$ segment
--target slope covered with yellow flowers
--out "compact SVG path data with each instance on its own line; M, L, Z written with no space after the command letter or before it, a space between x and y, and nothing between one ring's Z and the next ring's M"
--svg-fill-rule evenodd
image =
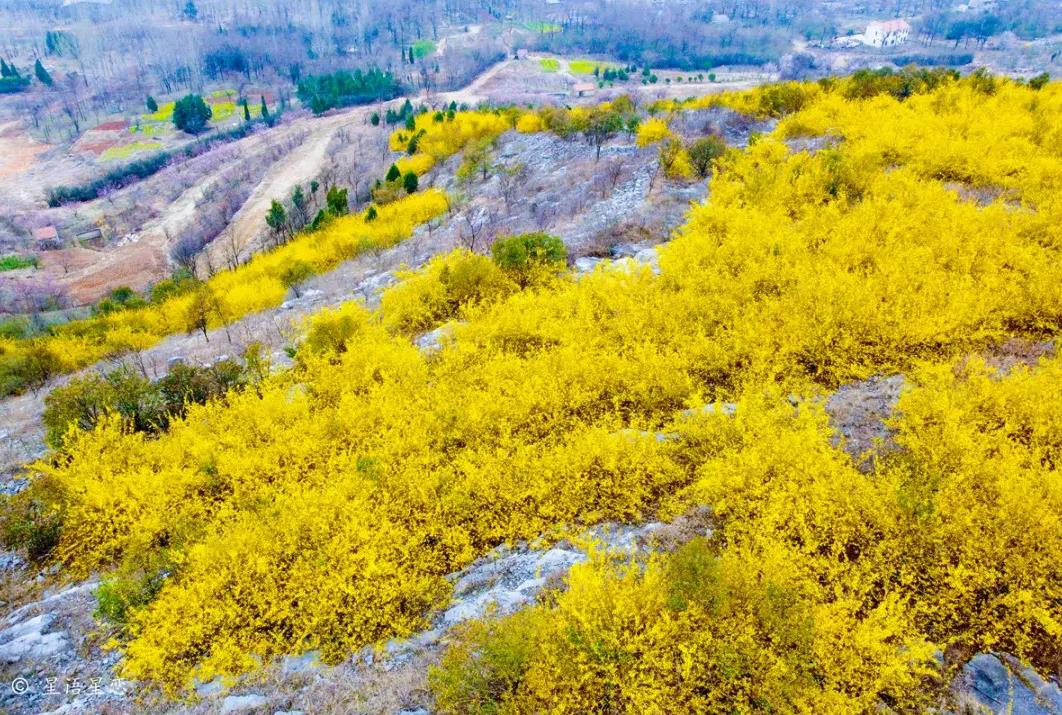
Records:
M322 273L359 254L388 247L408 238L416 226L444 212L449 205L445 195L433 190L403 198L391 205L379 208L379 217L367 223L364 213L333 218L323 228L300 234L284 245L256 256L246 264L219 272L192 290L149 305L75 321L57 328L50 334L28 340L0 338L0 373L19 372L25 375L71 372L104 358L147 348L168 335L204 328L215 328L234 321L250 313L279 305L289 291L284 279L285 270L295 264L306 265L311 273Z
M453 711L598 710L653 711L653 703L674 702L701 711L861 712L886 704L921 708L932 685L934 648L999 648L1049 669L1060 667L1062 634L1062 490L1057 473L1062 407L1057 360L1003 378L954 362L1012 336L1040 342L1057 334L1062 318L1059 184L1062 174L1062 89L962 80L906 97L848 98L839 88L803 87L802 108L744 151L728 153L716 169L711 196L660 255L661 274L623 264L582 276L538 276L521 290L490 264L460 253L443 258L384 299L381 316L350 304L314 320L295 367L227 400L196 407L157 439L129 432L116 419L71 438L20 499L60 530L53 556L73 578L103 570L127 602L124 674L181 688L198 679L247 670L271 656L314 649L337 661L358 647L421 629L449 596L446 577L503 541L556 534L607 520L637 522L707 503L719 521L714 539L636 567L599 559L572 575L571 590L530 612L470 634L435 679L441 707ZM836 447L816 396L843 382L900 370L918 386L902 403L897 455L867 476ZM458 317L441 352L426 355L410 344L409 333ZM823 134L836 143L816 153L791 152L784 139ZM500 677L483 656L509 643L521 654ZM698 408L720 398L740 402L734 420ZM972 188L999 197L985 206L966 198ZM757 102L755 93L725 102Z

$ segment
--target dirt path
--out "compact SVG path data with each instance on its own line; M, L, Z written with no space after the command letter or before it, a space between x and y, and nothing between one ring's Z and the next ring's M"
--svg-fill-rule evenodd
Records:
M455 101L460 104L464 103L473 105L486 100L487 96L483 92L484 87L512 62L511 60L504 60L497 63L479 75L467 86L459 90L441 93L437 96L441 99L448 102Z
M342 127L361 127L370 109L358 108L327 117L313 119L311 128L302 143L276 162L269 170L244 204L234 216L229 225L206 249L203 259L215 267L231 265L233 258L244 259L257 248L258 239L265 233L265 217L273 200L290 195L296 186L305 184L317 177L326 162L329 144L337 130Z

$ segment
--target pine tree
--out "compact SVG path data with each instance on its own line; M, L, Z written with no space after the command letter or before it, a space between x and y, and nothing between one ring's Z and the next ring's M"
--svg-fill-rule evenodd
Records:
M150 113L154 113L158 111L158 104L154 97L149 94L146 99L146 107Z
M0 57L0 77L6 78L12 76L12 68Z
M378 213L375 206L371 205L366 212L365 219L366 222L371 222L377 219Z
M244 118L246 122L251 122L251 116L249 108L249 102L245 97L242 102L244 113Z
M405 174L403 178L403 186L408 194L413 194L419 189L419 181L417 175L411 171Z
M53 86L54 82L51 76L44 67L39 58L35 61L34 71L37 78L41 83L49 87Z
M270 117L269 110L265 99L263 94L261 97L261 115L262 119L268 121Z
M389 182L395 181L401 178L401 173L395 164L392 164L385 177L386 181Z
M173 115L173 123L180 130L194 134L206 129L207 123L212 116L212 110L199 95L188 95L175 103Z

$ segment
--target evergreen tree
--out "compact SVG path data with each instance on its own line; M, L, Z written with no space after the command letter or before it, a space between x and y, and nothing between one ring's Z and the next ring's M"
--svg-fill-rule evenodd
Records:
M405 174L403 178L403 186L408 194L412 194L416 192L419 187L419 181L417 175L411 171Z
M266 224L278 235L282 233L286 226L287 220L287 213L282 204L277 199L272 200L270 209L266 217Z
M146 107L150 113L154 113L158 111L158 104L154 97L149 94L146 99Z
M188 0L183 10L183 14L186 19L190 21L196 21L198 14L198 9L192 0Z
M251 116L249 108L249 102L245 97L242 102L244 113L244 118L246 122L251 122Z
M365 218L365 222L371 222L377 219L378 213L374 205L370 205L366 213Z
M269 110L263 94L261 97L261 115L262 119L268 121L270 118Z
M8 65L1 57L0 60L0 77L7 78L12 76L13 68Z
M35 61L34 70L35 74L38 80L43 84L50 87L53 86L54 82L52 77L44 67L39 58Z
M385 177L386 181L389 182L395 181L401 178L401 173L395 164L392 164L387 173Z
M349 211L349 207L348 192L346 188L342 189L334 186L327 191L326 202L328 213L333 216L339 216L346 215Z
M379 126L381 120L380 116L378 112L373 112L370 119L372 126Z
M212 116L212 111L201 96L189 94L175 103L173 114L173 123L180 130L194 134L203 130Z

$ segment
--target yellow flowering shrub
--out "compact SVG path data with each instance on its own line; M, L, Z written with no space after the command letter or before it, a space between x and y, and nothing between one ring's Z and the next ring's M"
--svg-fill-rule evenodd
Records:
M718 523L705 556L704 588L676 600L669 558L632 568L595 563L573 575L570 592L520 620L507 640L524 655L497 692L518 713L555 701L559 712L611 708L647 711L669 699L711 712L726 701L776 711L865 712L882 692L902 707L921 708L927 652L946 645L1005 649L1046 668L1056 668L1060 598L1057 456L1062 400L1054 361L1000 380L971 365L951 373L939 367L1013 336L1039 341L1057 335L1062 319L1062 264L1059 253L1062 94L1056 84L1037 91L1001 80L991 97L964 79L898 101L887 95L853 100L816 85L777 96L803 104L770 135L719 158L709 196L660 254L660 274L630 262L517 290L499 283L483 260L462 252L436 260L388 292L378 315L351 304L312 319L295 367L225 401L196 406L155 440L124 433L117 422L69 438L60 458L35 464L40 499L61 522L52 558L69 574L165 574L159 593L129 612L123 671L179 689L197 677L240 672L270 657L319 647L334 662L358 647L419 629L449 595L446 577L504 541L558 535L608 520L638 522L708 503ZM815 396L843 382L896 371L910 374L916 387L901 405L897 453L868 477L835 448L823 412L811 399L792 407L783 395ZM285 251L319 269L361 247L390 244L445 208L445 196L425 192L380 209L381 227L351 219ZM261 300L283 262L267 256L242 275L259 290L243 294L235 277L213 286L223 309L234 313ZM815 152L792 152L784 142L790 121L840 138L838 145ZM453 339L432 355L421 354L408 336L454 317ZM477 690L446 674L438 692L445 707L462 712ZM469 138L507 130L513 116L487 113L466 127ZM426 125L420 146L455 147L442 122ZM736 399L742 403L734 420L700 413L707 402ZM161 315L150 309L120 319L153 329ZM700 591L718 595L719 608L692 600ZM973 201L969 188L1005 190ZM466 656L453 661L489 679ZM953 158L955 172L940 165L939 151Z
M656 117L651 117L640 124L637 131L636 138L636 144L640 147L646 147L661 142L673 136L666 121Z
M790 567L783 552L753 555L732 550L719 556L701 539L668 556L653 556L644 564L617 562L601 557L571 570L566 590L542 604L500 621L479 622L465 628L429 677L440 713L612 712L659 713L807 712L844 714L875 711L883 697L895 706L914 708L931 702L921 685L932 650L911 631L900 604L891 599L864 613L852 602L819 603L807 593L807 583Z
M417 149L414 156L421 154L429 156L435 161L440 161L458 152L472 142L484 139L493 139L512 128L517 120L508 113L482 110L457 112L452 119L436 122L431 112L417 115L415 120L416 128L412 131L403 128L392 133L389 141L392 151L406 151L412 137L417 136Z
M399 273L400 282L383 293L381 309L385 324L392 330L409 333L421 332L448 320L460 317L465 310L513 292L517 287L490 258L463 249L431 260L422 271Z
M516 130L521 133L536 133L544 130L544 126L540 117L536 114L528 112L521 115L516 125Z
M435 164L435 159L432 155L418 153L412 156L406 156L397 160L395 164L399 171L402 175L411 172L420 176L425 174L432 169Z
M885 701L896 711L927 711L949 679L932 660L937 649L968 655L984 650L1012 653L1050 673L1062 665L1062 563L1062 486L1055 466L1062 451L1062 397L1054 387L1062 376L1062 360L1053 359L1002 378L978 363L920 368L898 408L898 448L873 475L859 473L848 456L834 447L821 407L807 402L795 411L776 395L758 394L741 401L735 418L701 414L666 428L685 442L682 458L697 466L694 481L664 501L664 515L681 513L691 505L712 504L715 531L672 554L651 556L643 565L600 556L570 573L566 590L515 616L467 625L430 679L443 713L498 712L594 712L606 706L625 712L790 712L875 713Z

